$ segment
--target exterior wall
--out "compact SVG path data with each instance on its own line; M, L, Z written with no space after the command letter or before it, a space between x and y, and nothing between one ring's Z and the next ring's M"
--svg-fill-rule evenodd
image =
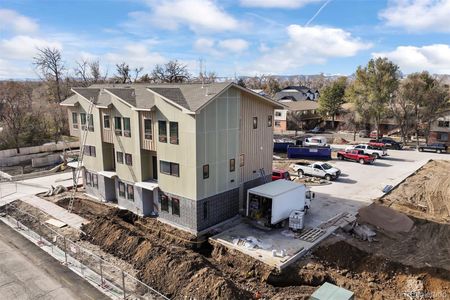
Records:
M231 218L239 213L238 202L239 204L239 189L237 188L200 200L195 200L184 198L168 193L162 193L171 199L173 197L179 199L180 203L180 216L172 214L172 208L170 200L169 203L169 212L161 211L161 204L158 200L158 205L159 217L169 222L183 227L193 232L198 232L219 223ZM207 206L206 219L204 213L204 208L205 202Z
M263 168L267 174L272 172L273 146L273 126L268 128L268 115L273 116L274 109L271 104L265 103L253 95L246 93L241 93L240 132L240 153L244 155L244 166L240 168L240 182L242 183L256 179L260 176L259 170ZM258 122L257 129L253 129L253 117L258 117Z
M203 199L229 190L238 188L239 184L239 130L240 92L236 89L232 88L219 95L215 100L207 105L196 117L196 137L197 141L196 150L196 157L197 199ZM209 165L209 178L203 179L203 165ZM235 171L230 172L230 159L235 159Z
M68 121L70 133L71 136L79 137L80 135L80 122L79 109L76 105L75 107L68 107ZM72 112L76 112L78 114L77 117L78 122L77 124L77 128L74 128L73 118L72 117ZM76 97L78 97L77 95Z
M122 180L120 180L126 184L132 184L134 187L134 200L130 200L120 196L119 191L119 179L115 179L115 190L117 199L117 203L120 208L129 210L139 215L143 215L142 214L138 209L136 203L141 203L142 201L142 193L140 188L135 186L133 182L127 182ZM127 188L125 185L125 192Z
M435 131L431 131L429 135L428 142L429 143L443 143L447 145L448 146L450 146L450 133L448 132Z
M282 133L286 131L287 129L287 124L286 120L275 120L274 123L274 133ZM279 127L278 125L279 123Z
M432 124L430 129L430 133L428 141L431 143L437 142L441 143L445 143L446 145L450 146L450 112L448 112L434 122Z
M83 172L83 181L86 193L96 198L100 201L105 202L115 202L116 198L115 190L114 185L114 180L103 176L98 174L94 171L88 171L93 174L97 174L98 180L98 187L93 187L85 184L86 182L86 174L87 173Z
M115 117L125 118L124 117L130 118L131 133L131 137L127 137L123 135L123 124L122 127L122 136L113 133L113 139L114 149L117 154L117 151L124 153L124 163L122 164L117 163L117 157L115 157L116 161L116 172L118 177L124 181L133 182L138 182L142 181L140 148L139 119L139 113L131 109L131 107L112 95L112 103L113 107L110 112L111 125L113 129L115 125ZM126 165L125 162L125 153L132 154L132 166Z
M196 167L196 134L195 117L191 115L184 113L177 107L155 96L155 104L158 109L155 122L160 121L167 121L167 143L160 143L158 137L158 133L155 137L157 141L158 157L158 184L160 189L164 192L169 192L181 197L191 199L197 199ZM179 164L179 177L160 173L160 160ZM179 145L171 144L169 134L169 121L178 122L179 130ZM155 130L158 132L158 128Z
M100 114L101 118L100 120L102 128L102 138L103 142L109 143L113 143L113 137L114 133L113 122L111 119L111 109L100 109ZM105 115L109 115L110 117L110 128L105 128L104 125L104 117Z

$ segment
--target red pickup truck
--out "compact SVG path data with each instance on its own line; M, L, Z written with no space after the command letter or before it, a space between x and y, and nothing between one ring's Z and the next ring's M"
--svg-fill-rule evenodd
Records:
M337 153L337 155L338 159L343 160L349 160L356 161L362 164L370 164L374 162L375 161L375 157L371 155L367 154L365 154L363 150L342 150Z

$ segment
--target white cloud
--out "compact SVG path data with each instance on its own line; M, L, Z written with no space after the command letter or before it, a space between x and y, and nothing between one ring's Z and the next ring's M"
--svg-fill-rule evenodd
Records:
M450 73L450 49L449 45L443 44L434 44L421 47L409 46L400 46L390 52L380 52L371 54L374 57L386 57L399 65L401 70L406 73L416 72L426 70L432 73L442 74L446 74Z
M241 0L240 2L242 6L253 7L274 8L298 8L314 2L320 2L325 0Z
M0 40L0 51L2 58L13 59L22 59L31 61L33 57L37 52L37 48L41 48L48 47L53 48L62 49L62 45L58 42L49 41L44 39L31 37L24 35L18 35L8 39Z
M7 31L11 30L11 31L19 33L30 33L34 32L38 30L38 24L33 20L29 18L19 14L16 11L7 9L0 9L0 31Z
M275 74L283 72L295 70L302 66L314 64L324 64L329 58L338 57L350 57L355 55L360 51L368 49L372 47L371 43L362 42L359 38L353 37L350 33L339 28L316 26L309 26L291 25L287 27L288 38L285 43L273 49L268 51L255 62L253 66L255 73L270 73Z
M242 39L224 39L226 40L219 41L218 46L223 49L235 53L241 53L248 49L249 45L250 44L246 41Z
M230 39L226 39L218 41L208 38L198 38L194 43L194 49L200 52L213 56L221 57L228 53L235 54L241 54L249 48L249 43L245 40L238 38Z
M387 8L380 13L380 18L386 22L386 25L393 27L403 28L409 31L425 31L450 32L450 0L400 0L394 1L390 0Z
M112 64L120 64L121 62L125 62L133 68L138 67L144 67L144 71L149 72L156 64L160 64L164 63L168 60L159 53L150 51L149 46L144 43L138 42L140 43L129 43L125 45L119 50L116 52L109 52L102 56L102 58L104 57L106 61Z
M187 26L192 30L197 32L202 31L223 31L236 30L239 26L239 22L232 16L216 4L216 2L211 0L165 0L161 1L146 1L151 8L151 12L136 11L129 14L131 20L125 23L127 27L139 30L143 26L148 26L155 25L161 28L171 30L175 30L182 26Z

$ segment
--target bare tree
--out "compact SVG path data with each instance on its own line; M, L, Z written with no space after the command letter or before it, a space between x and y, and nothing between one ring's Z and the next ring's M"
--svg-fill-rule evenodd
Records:
M181 83L187 81L190 77L189 73L187 69L187 65L181 64L176 60L174 61L170 61L163 65L156 65L152 72L152 77L155 82L168 83Z
M121 83L131 83L131 70L129 66L129 65L124 62L120 63L122 64L116 64L116 71L117 73L115 78L116 80L117 81Z
M28 125L28 119L32 112L31 106L32 104L32 88L25 84L14 82L7 82L0 90L0 98L1 108L0 121L3 125L6 138L10 140L5 143L10 143L12 147L16 148L18 153L20 152L20 148L22 145L22 139L25 129Z
M76 75L80 81L81 79L81 84L86 87L90 85L91 83L91 79L89 76L89 63L88 61L83 59L81 62L76 61L76 66L74 70L75 72L75 77Z
M92 83L98 83L105 82L107 78L108 74L107 70L103 76L100 67L100 61L98 60L95 61L93 61L89 62L89 66L90 74L92 79Z
M144 68L142 67L135 67L133 71L135 76L134 77L134 82L136 83L140 73L142 72Z
M62 55L59 49L46 47L44 48L37 48L38 52L37 56L34 57L34 64L39 71L41 76L46 80L49 85L49 89L50 95L53 101L59 103L65 98L61 88L61 84L64 79L64 74L65 66L62 59Z

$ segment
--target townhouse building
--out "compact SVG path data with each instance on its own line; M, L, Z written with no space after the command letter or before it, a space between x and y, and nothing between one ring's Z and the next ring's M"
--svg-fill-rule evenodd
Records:
M271 179L273 139L273 113L275 108L282 108L278 103L233 83L217 83L208 85L194 84L162 85L96 85L86 88L72 88L74 94L60 104L67 107L71 135L80 137L84 153L82 164L85 192L101 201L117 203L119 207L130 210L139 215L157 215L160 220L192 232L197 233L234 216L245 209L246 190Z

